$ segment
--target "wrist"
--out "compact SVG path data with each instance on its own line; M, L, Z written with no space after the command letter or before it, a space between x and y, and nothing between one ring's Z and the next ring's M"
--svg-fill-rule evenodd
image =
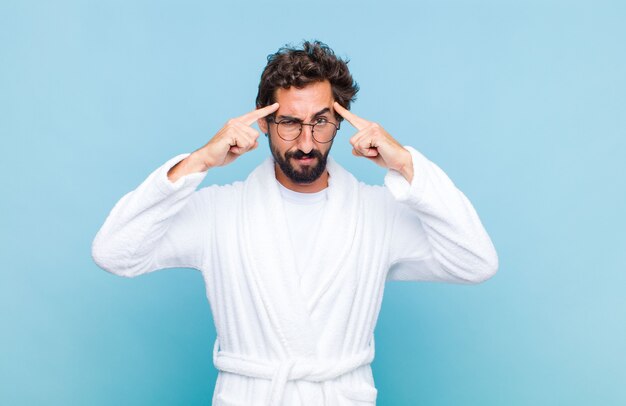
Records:
M413 179L414 173L413 162L411 154L406 148L403 148L405 157L402 164L398 170L405 178L410 184Z
M192 173L205 172L203 171L209 170L207 166L194 152L179 162L170 169L167 174L168 179L173 183L182 177Z
M202 155L202 150L196 150L189 155L185 160L187 169L190 172L203 172L209 170L216 165L211 164L207 158Z

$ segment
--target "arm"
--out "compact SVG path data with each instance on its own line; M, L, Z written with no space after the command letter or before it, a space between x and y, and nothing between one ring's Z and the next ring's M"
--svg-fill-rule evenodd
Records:
M258 147L258 132L249 126L277 110L279 105L275 103L230 120L207 144L190 154L182 154L171 159L151 174L138 188L124 196L115 206L94 239L92 246L92 258L101 268L120 276L131 277L163 268L188 267L200 269L204 253L209 245L208 236L211 225L210 216L212 198L205 198L215 189L207 188L198 193L194 192L210 168L227 165L243 154Z
M442 170L416 150L410 147L405 147L411 154L414 175L410 184L398 171L390 170L385 178L385 184L397 202L393 230L391 258L391 266L386 280L438 281L460 283L477 283L487 280L496 273L498 266L498 258L494 247L478 216L471 203Z
M198 224L207 224L210 209L202 199L202 195L194 192L206 175L207 171L191 173L180 177L174 182L167 178L168 170L181 161L190 154L181 154L169 160L151 174L138 187L121 198L114 207L96 236L92 244L92 256L97 265L109 272L126 277L132 277L164 268L183 267L200 268L203 252L206 246L207 233L196 233Z
M470 202L441 169L413 148L402 146L378 124L361 118L335 102L334 110L350 122L359 131L349 139L353 147L353 155L365 158L389 170L384 183L397 201L393 204L396 208L392 234L390 265L387 280L445 281L460 283L478 283L494 275L498 267L498 258L492 243Z

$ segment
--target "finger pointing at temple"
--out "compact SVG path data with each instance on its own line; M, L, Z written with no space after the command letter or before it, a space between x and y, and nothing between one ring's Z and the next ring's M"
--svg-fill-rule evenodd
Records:
M256 109L241 116L236 119L238 121L248 126L252 125L256 121L278 110L279 106L279 103L274 103L274 104L258 109Z
M187 165L181 165L183 173L188 172L201 172L217 166L223 166L230 163L242 155L257 148L259 132L252 128L251 125L260 119L278 110L279 104L276 103L259 109L256 109L236 118L228 120L224 126L202 147L195 151L182 161L187 161ZM176 173L169 178L174 181L180 177L180 173Z
M348 110L342 106L338 102L334 102L334 110L338 113L350 123L354 127L359 131L363 129L368 126L370 122L356 115Z

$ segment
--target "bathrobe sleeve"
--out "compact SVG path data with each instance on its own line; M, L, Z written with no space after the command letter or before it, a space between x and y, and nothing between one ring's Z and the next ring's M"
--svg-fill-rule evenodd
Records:
M392 229L392 241L390 253L390 266L386 280L433 281L459 283L465 284L482 282L493 276L498 268L498 258L495 249L474 208L467 198L440 168L412 147L404 147L411 153L415 176L410 184L398 171L390 170L385 177L385 185L395 200L395 213Z
M95 237L92 246L92 256L96 264L107 271L120 276L133 277L159 269L177 267L187 267L199 269L206 244L207 233L199 233L197 227L208 219L206 214L209 210L200 192L194 192L208 172L191 173L180 178L174 183L167 178L167 171L190 154L186 153L172 158L152 173L134 190L123 196L113 208Z

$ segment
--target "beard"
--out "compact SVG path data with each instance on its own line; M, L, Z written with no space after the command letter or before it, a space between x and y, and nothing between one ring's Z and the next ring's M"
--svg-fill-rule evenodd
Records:
M309 184L320 178L326 169L327 160L330 148L323 155L320 150L314 149L307 154L300 150L292 151L286 151L283 157L272 143L270 138L269 143L270 149L274 159L284 174L292 181L299 184ZM304 165L297 169L291 162L291 158L300 159L305 157L316 158L316 165Z

